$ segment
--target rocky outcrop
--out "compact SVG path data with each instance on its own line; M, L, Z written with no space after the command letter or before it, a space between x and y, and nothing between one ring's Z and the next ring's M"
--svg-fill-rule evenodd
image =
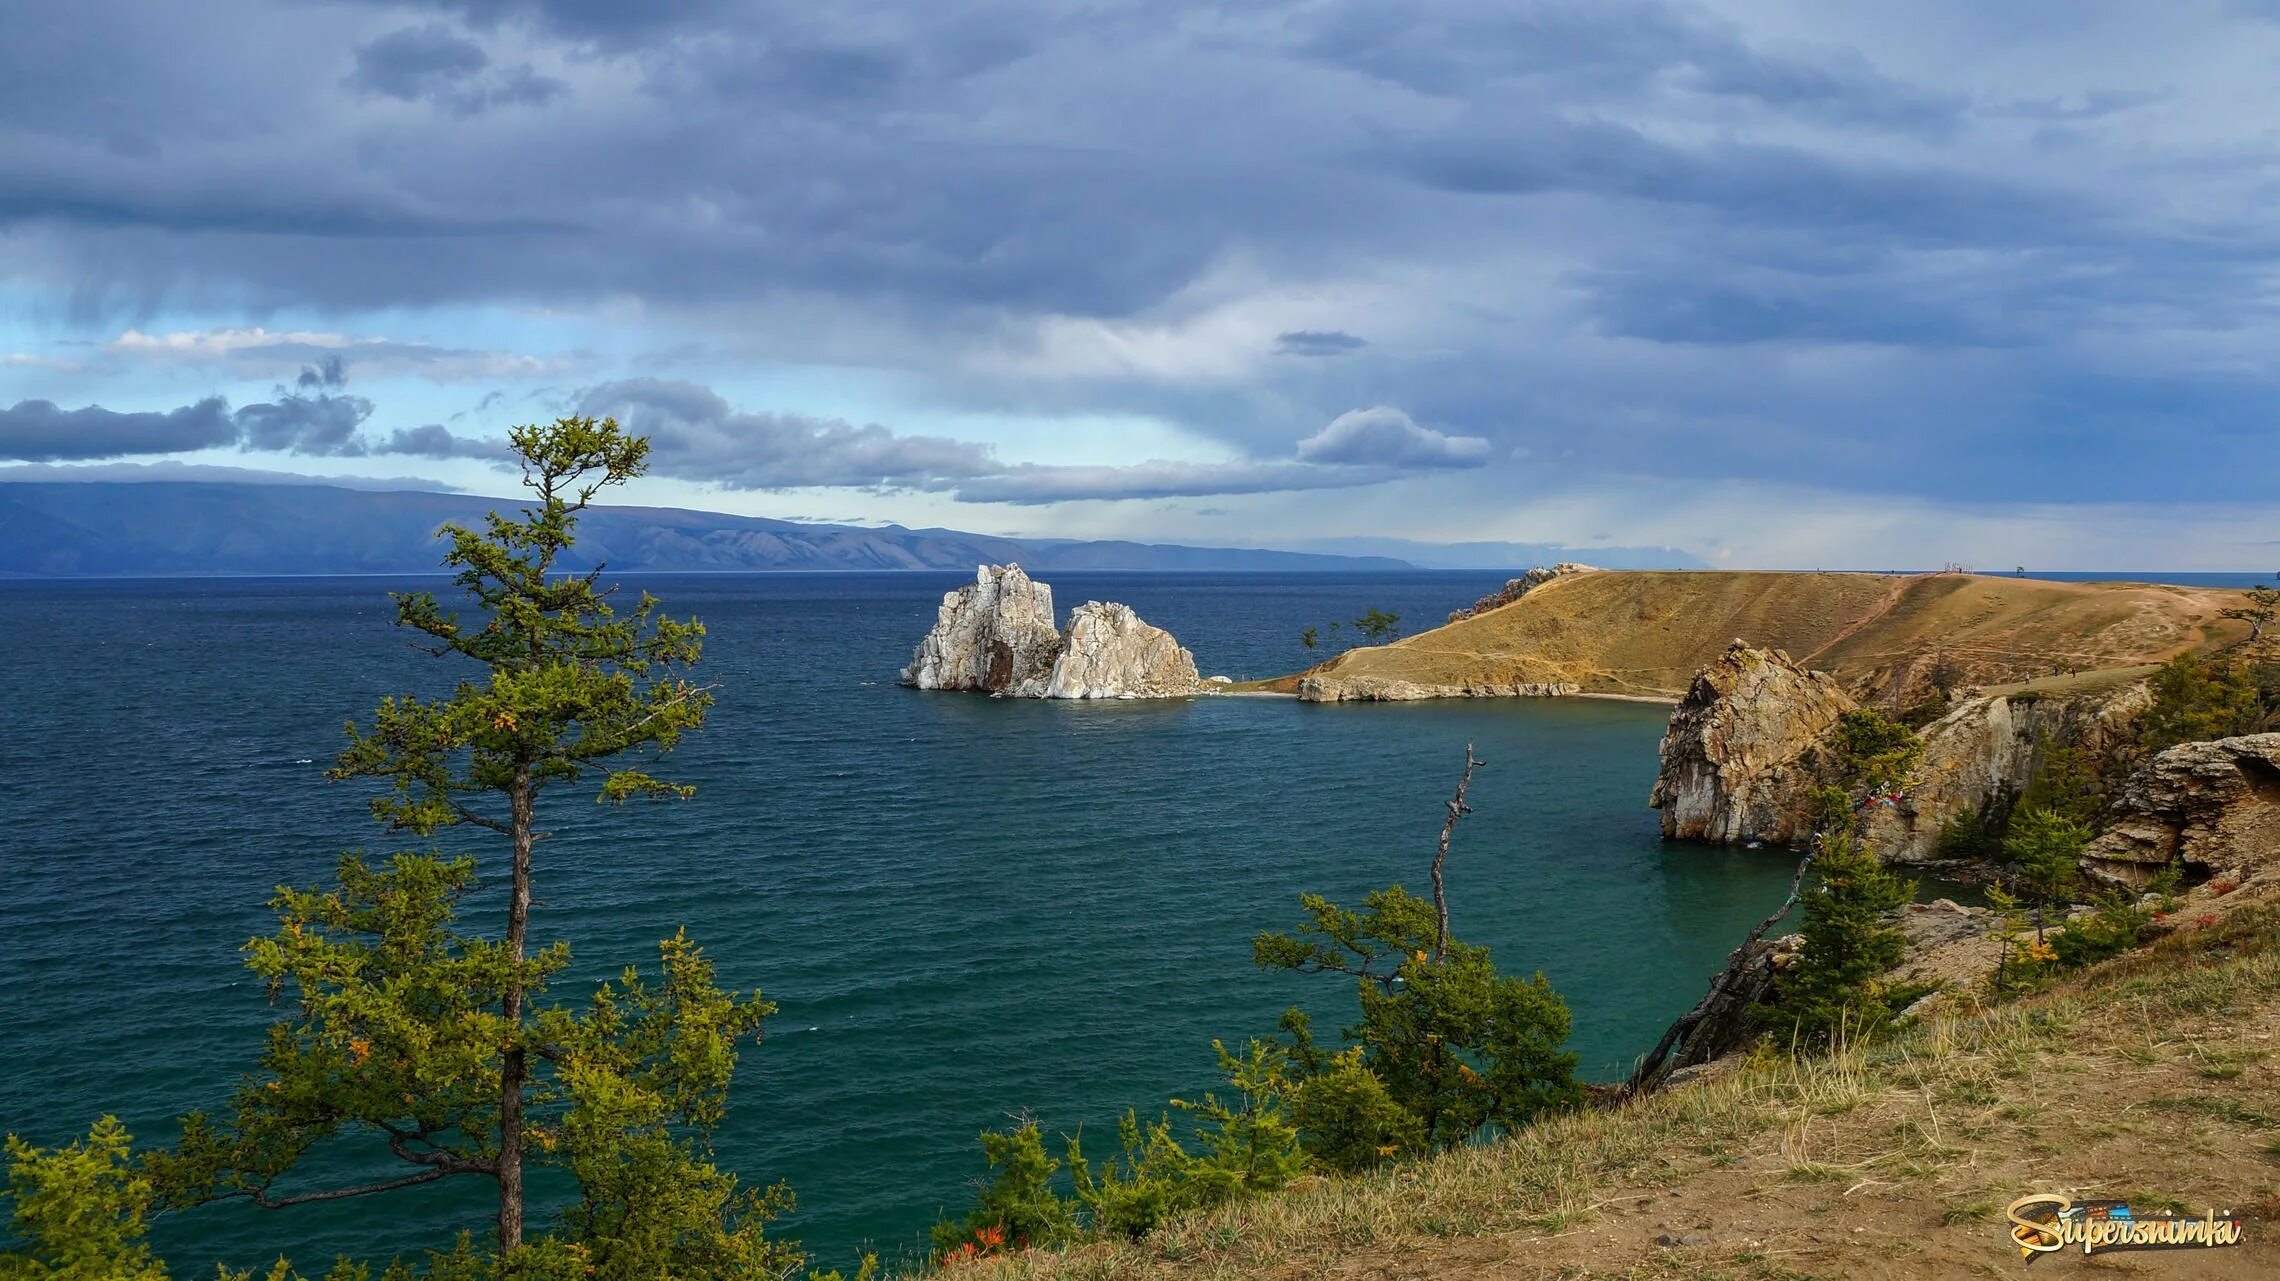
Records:
M1478 599L1472 606L1451 612L1445 621L1454 623L1512 603L1536 588L1558 577L1595 571L1595 567L1573 562L1561 562L1549 568L1534 567L1520 577L1509 580L1502 589Z
M1361 702L1414 701L1444 698L1539 698L1575 696L1581 687L1567 682L1434 684L1360 676L1321 674L1301 677L1297 684L1297 697L1304 702Z
M901 671L901 683L923 689L973 691L1015 697L1043 697L1062 646L1049 586L1031 581L1018 564L979 566L975 582L949 592L943 598L936 623L918 645L910 665Z
M1195 693L1200 682L1193 656L1166 631L1142 621L1127 605L1088 601L1073 611L1067 635L1044 690L1044 697L1073 699L1098 698L1166 697Z
M2102 763L2134 742L2138 719L2151 697L2144 681L2124 681L2100 688L2020 694L1994 694L1965 698L1918 734L1923 753L1897 803L1869 810L1866 836L1886 863L1922 863L1938 861L1941 828L1967 809L1982 813L2003 809L2024 793L2055 747L2078 750L2090 764Z
M1144 622L1126 605L1088 601L1074 612L1066 638L1056 626L1050 586L1032 581L1017 564L979 566L975 582L945 594L935 624L915 649L911 664L900 672L901 683L923 689L983 692L1002 697L1083 699L1171 697L1196 693L1200 685L1193 657L1167 632Z
M2220 873L2237 877L2280 863L2280 732L2179 745L2160 753L2127 780L2114 803L2112 824L2085 851L2082 864L2085 873L2112 884L2143 886L2167 866L2175 865L2195 879Z
M1659 809L1665 838L1728 842L1759 840L1794 843L1809 837L1811 818L1807 795L1816 782L1813 763L1821 736L1856 704L1834 677L1802 668L1781 651L1758 649L1736 639L1719 658L1699 672L1672 717L1662 743L1660 772L1649 803Z

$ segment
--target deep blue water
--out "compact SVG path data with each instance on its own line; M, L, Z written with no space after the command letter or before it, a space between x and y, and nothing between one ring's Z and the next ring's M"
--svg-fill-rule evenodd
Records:
M1252 933L1293 923L1302 890L1352 900L1391 880L1420 886L1466 740L1487 759L1450 866L1456 928L1517 970L1542 969L1571 1001L1586 1069L1612 1075L1694 998L1739 934L1781 896L1787 855L1663 845L1645 802L1665 709L1610 701L1476 702L1321 707L1265 698L1095 704L1012 702L902 690L892 682L955 575L650 576L639 583L711 627L704 676L720 686L711 724L669 762L695 799L616 812L558 795L544 820L563 834L541 847L537 939L572 939L582 979L616 972L684 923L738 988L761 987L782 1009L742 1064L719 1152L748 1179L790 1181L802 1204L782 1227L840 1265L866 1240L892 1251L911 1245L981 1169L973 1134L1027 1108L1052 1127L1103 1130L1119 1113L1212 1085L1211 1038L1268 1033L1281 1008L1302 1001L1339 1027L1352 996L1338 981L1258 973L1248 961ZM270 1012L235 949L271 923L263 902L277 883L315 884L344 847L392 848L364 814L365 791L320 778L346 722L390 692L439 690L454 673L394 632L383 579L0 584L12 640L0 687L0 1128L54 1144L110 1111L156 1142L180 1110L218 1104L253 1059ZM1263 677L1301 665L1298 629L1382 607L1422 626L1499 584L1502 574L1385 576L1055 575L1057 604L1117 598L1180 635L1207 672ZM291 1253L306 1266L445 1243L461 1228L486 1232L486 1183L463 1179L363 1203L272 1212L227 1205L162 1219L157 1240L182 1276Z

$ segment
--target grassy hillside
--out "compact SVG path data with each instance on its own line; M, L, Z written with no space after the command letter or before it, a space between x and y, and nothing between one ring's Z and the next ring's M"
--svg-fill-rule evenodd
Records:
M1943 652L1968 684L1990 685L2068 672L2145 664L2245 636L2245 626L2217 615L2240 597L2231 591L2129 583L2069 583L1960 574L1891 575L1817 572L1601 571L1556 578L1509 605L1381 647L1352 650L1315 670L1328 679L1450 685L1573 682L1588 692L1674 697L1733 638L1784 650L1808 665L1891 691L1923 677L1935 653Z
M2022 1262L2005 1240L2004 1206L2030 1190L2127 1199L2140 1209L2236 1210L2250 1216L2248 1243L2237 1248L2038 1259L2033 1273L2235 1278L2280 1276L2280 1092L2273 1055L2280 1042L2280 912L2265 898L2022 1002L1942 1017L1872 1047L1799 1063L1778 1056L1620 1108L1563 1115L1503 1140L1376 1176L1313 1182L1280 1195L1179 1221L1142 1242L1034 1252L957 1271L956 1276L1161 1281L1209 1278L1765 1278L1935 1278L2016 1274Z

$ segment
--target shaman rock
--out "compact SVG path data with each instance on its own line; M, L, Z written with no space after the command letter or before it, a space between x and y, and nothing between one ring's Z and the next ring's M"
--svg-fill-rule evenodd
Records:
M944 595L936 623L918 645L910 665L901 671L901 683L923 689L976 691L1011 697L1042 697L1062 648L1049 586L1031 581L1018 564L979 566L975 582Z
M1664 837L1730 843L1752 840L1799 843L1810 837L1813 818L1808 796L1816 782L1815 750L1826 732L1857 705L1833 676L1803 668L1781 651L1754 648L1736 639L1720 657L1699 671L1673 715L1661 746L1659 776L1648 803L1660 810Z
M1062 699L1171 697L1195 693L1200 683L1194 657L1167 631L1144 622L1127 605L1089 601L1074 609L1067 634L1043 691L1043 697Z

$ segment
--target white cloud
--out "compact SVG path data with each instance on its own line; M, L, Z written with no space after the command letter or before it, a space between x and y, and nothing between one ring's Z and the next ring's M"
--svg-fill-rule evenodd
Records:
M228 366L242 376L288 377L300 366L337 358L358 373L385 372L414 374L437 381L542 377L565 370L569 363L561 359L321 331L272 331L257 326L147 334L130 327L105 347L109 353L123 358L206 366Z
M1298 444L1297 457L1305 462L1421 469L1475 468L1485 465L1492 455L1491 443L1484 437L1454 436L1417 424L1407 413L1389 406L1378 406L1342 413L1319 432Z
M0 367L36 368L65 373L77 372L82 366L70 361L18 352L0 355Z

